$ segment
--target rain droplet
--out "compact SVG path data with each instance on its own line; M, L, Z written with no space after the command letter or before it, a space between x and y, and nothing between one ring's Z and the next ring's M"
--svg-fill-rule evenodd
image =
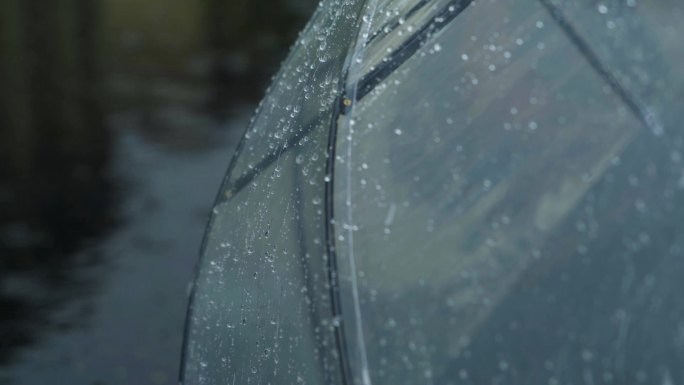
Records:
M466 370L462 369L459 372L459 377L464 380L468 378L468 372Z

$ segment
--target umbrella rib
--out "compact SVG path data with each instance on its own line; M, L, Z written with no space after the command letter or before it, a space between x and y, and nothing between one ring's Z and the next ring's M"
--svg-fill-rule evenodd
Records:
M376 38L387 35L393 31L402 24L397 20L390 24L390 22L379 28L368 40L365 44L366 47L373 42ZM405 19L408 19L412 16L432 0L421 0L404 15L401 16Z
M358 85L358 90L355 100L359 101L362 99L418 51L431 36L444 28L467 8L472 2L472 0L453 0L444 6L444 8L433 18L433 22L425 24L422 28L412 35L396 49L382 60L380 64L363 76Z
M359 82L356 101L360 100L385 79L389 76L415 53L430 36L446 26L470 4L473 0L454 0L445 6L439 15L434 18L440 20L426 24L423 28L409 38L383 61L383 65L365 75ZM272 151L258 162L249 172L245 173L236 179L226 193L228 197L234 196L255 179L257 175L267 168L281 156L289 151L297 142L311 133L320 123L321 115L317 115L303 130L289 138L284 146ZM348 109L343 104L345 97L341 97L335 105L335 113L345 114ZM451 7L457 7L452 10L448 10Z
M233 182L230 188L226 190L226 196L231 197L237 194L254 180L260 173L266 169L276 161L283 155L290 151L299 141L307 136L317 127L321 124L320 119L320 115L318 115L300 131L296 134L287 139L284 145L272 151L265 156L251 169L248 172L244 173Z
M653 113L638 103L637 98L624 87L609 68L602 61L598 55L579 33L558 7L553 4L551 0L539 0L544 8L578 50L585 58L590 65L598 74L611 88L628 108L633 115L645 126L651 129L654 134L661 135L663 130Z

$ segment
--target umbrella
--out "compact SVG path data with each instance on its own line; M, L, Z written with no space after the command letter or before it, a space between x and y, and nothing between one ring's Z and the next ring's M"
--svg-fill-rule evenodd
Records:
M684 381L684 304L677 295L684 290L684 181L682 107L684 96L683 6L676 1L500 0L323 0L277 75L248 128L227 173L208 228L190 306L181 381L185 384L590 384L679 383Z

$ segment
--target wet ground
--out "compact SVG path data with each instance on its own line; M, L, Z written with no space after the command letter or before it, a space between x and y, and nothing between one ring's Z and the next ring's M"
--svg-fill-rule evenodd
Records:
M313 0L243 0L192 2L177 0L116 0L78 1L0 0L0 84L0 236L0 385L176 384L189 286L212 204L238 141L259 98L318 2Z
M97 254L98 264L82 263L69 272L88 284L76 289L78 293L50 313L44 325L65 324L63 332L47 331L37 343L21 350L7 367L0 369L0 383L33 384L175 384L179 362L187 294L203 233L213 200L234 148L252 111L249 106L234 111L228 121L222 122L201 120L178 109L160 111L161 117L201 125L191 131L192 138L180 138L179 143L160 143L145 136L141 127L146 121L137 113L123 113L109 117L114 135L111 179L120 193L119 220L113 231L81 250L72 258L86 260ZM31 290L32 280L15 278L17 290Z

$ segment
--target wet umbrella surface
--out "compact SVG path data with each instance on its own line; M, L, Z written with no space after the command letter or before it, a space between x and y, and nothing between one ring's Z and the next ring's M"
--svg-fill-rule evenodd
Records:
M677 1L497 0L324 0L292 51L245 134L220 193L206 238L189 316L183 377L183 384L684 384L684 304L679 297L684 288L684 131L681 126L684 89L683 6Z

